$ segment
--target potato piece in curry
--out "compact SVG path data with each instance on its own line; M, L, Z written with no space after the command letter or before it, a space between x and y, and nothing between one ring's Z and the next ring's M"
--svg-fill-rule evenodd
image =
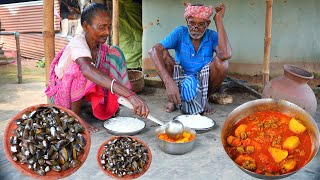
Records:
M300 143L300 141L298 137L296 136L291 136L289 137L285 140L283 144L283 148L290 150L292 150L296 148Z
M292 118L289 123L289 129L293 132L299 134L299 133L303 133L306 129L306 127L301 123L294 118Z
M285 159L288 155L288 151L287 150L283 150L276 148L269 147L268 150L272 156L275 161L276 162L278 163Z

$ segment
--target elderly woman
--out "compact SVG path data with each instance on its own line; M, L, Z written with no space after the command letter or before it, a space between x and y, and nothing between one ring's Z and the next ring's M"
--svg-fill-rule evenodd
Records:
M60 51L51 64L50 75L50 81L46 93L52 103L63 106L70 109L80 116L81 106L83 102L91 102L94 117L103 120L108 119L116 114L119 105L117 101L119 95L128 99L134 107L133 113L145 118L148 115L149 109L145 102L134 93L131 89L130 81L128 79L127 70L123 53L117 46L109 46L104 44L109 36L111 25L111 17L105 6L105 5L93 3L85 8L81 16L81 24L84 30L84 34L77 35L71 40L67 46ZM86 122L90 132L96 132L98 129Z

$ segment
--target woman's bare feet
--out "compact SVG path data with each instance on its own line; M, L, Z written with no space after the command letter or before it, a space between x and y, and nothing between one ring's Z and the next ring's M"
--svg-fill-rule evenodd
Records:
M170 102L166 102L168 103L164 106L164 111L170 113L174 111L175 111L176 108L174 103Z
M88 129L90 134L91 134L95 133L99 131L99 129L92 125L88 122L87 121L85 117L81 116L80 116L82 119L84 124L83 125Z
M90 134L95 133L99 131L99 129L87 122L87 118L84 117L81 112L81 108L83 100L81 99L75 102L72 102L71 106L71 110L76 114L84 121L81 122L85 123L83 125L87 128L88 128Z
M210 102L206 102L206 104L204 110L201 114L202 115L209 115L214 114L215 110L214 109L209 103Z

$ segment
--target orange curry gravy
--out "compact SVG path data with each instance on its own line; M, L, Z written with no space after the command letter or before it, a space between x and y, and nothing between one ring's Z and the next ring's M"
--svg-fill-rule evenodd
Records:
M166 133L163 133L158 136L159 138L160 139L161 139L168 142L183 143L184 143L194 140L195 137L196 136L188 132L184 131L182 134L182 136L177 139L173 139L169 137Z
M309 132L297 118L297 121L301 123L305 130L302 132L293 132L292 127L293 126L290 121L294 118L288 116L288 115L277 112L267 111L269 112L258 112L246 117L242 119L236 124L235 128L228 137L227 141L228 147L226 148L228 154L236 163L244 168L259 174L270 175L276 175L285 174L299 169L305 165L310 158L311 148L312 147ZM288 137L292 137L288 139L293 139L296 141L286 141ZM289 127L289 121L292 126ZM243 127L238 128L241 124Z

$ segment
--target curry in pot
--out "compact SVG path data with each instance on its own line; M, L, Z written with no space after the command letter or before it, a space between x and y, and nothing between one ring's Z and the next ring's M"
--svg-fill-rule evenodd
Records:
M308 129L298 120L280 112L267 111L269 112L257 112L240 120L235 126L235 128L227 138L227 142L228 146L226 150L229 156L240 166L248 170L259 174L270 175L279 175L289 173L299 169L307 163L311 153L311 140Z

